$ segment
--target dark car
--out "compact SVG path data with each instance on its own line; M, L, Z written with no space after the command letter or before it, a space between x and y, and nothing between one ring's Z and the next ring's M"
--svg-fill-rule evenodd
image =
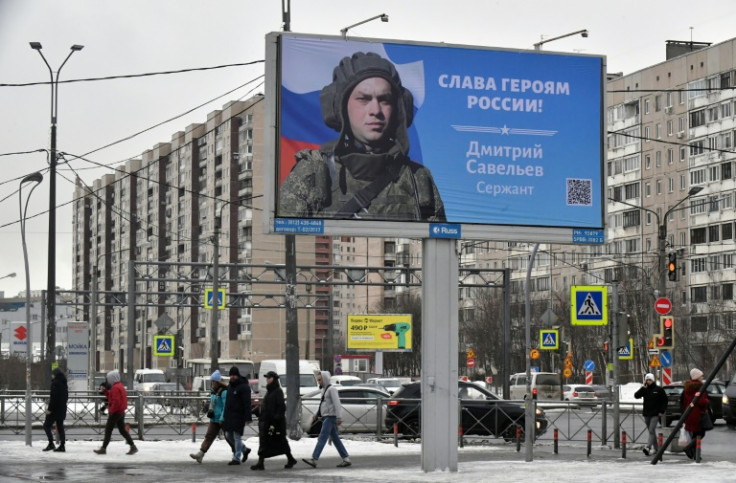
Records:
M683 382L676 382L665 386L663 388L668 398L668 403L664 418L664 422L665 426L670 426L672 422L679 420L682 414L680 403L680 398L684 389ZM726 390L726 386L723 382L714 380L710 384L707 389L711 409L715 419L723 418L722 401L722 397Z
M517 427L521 428L523 436L525 425L525 409L523 403L504 400L475 384L460 381L458 393L462 410L462 432L466 435L490 435L511 440L515 439ZM415 438L421 436L421 382L412 382L401 386L388 402L385 423L388 430L393 431L394 424L398 425L398 431L404 435ZM536 420L536 436L541 435L547 430L548 422L543 411L537 407Z
M602 385L591 385L599 401L613 401L613 396L611 390L608 386Z
M722 405L723 417L729 427L733 428L736 424L736 376L735 374L730 383L726 387L722 399Z

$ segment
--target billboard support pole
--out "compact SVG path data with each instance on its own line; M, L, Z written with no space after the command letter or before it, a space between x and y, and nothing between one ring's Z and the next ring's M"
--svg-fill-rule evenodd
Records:
M422 295L422 364L421 393L423 410L421 415L422 441L421 463L423 471L447 470L457 473L458 381L458 282L459 277L458 258L455 239L423 239L422 267L424 271ZM446 416L437 418L438 413Z

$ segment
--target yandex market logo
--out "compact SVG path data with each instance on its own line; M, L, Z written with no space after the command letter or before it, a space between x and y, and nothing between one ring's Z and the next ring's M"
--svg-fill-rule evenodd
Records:
M15 336L18 340L22 341L26 339L27 337L27 331L25 327L23 326L19 326L14 330Z

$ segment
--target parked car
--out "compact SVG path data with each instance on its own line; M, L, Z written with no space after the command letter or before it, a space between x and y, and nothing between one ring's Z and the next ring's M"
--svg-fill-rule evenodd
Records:
M613 395L610 387L603 385L591 385L599 401L613 401Z
M402 383L401 379L393 377L380 377L378 378L369 378L366 382L367 384L379 386L387 391L392 394L401 387Z
M665 386L663 388L668 398L668 403L664 418L664 425L669 427L672 422L679 420L682 414L680 403L680 398L684 389L683 382L676 382ZM715 419L724 418L723 407L723 396L726 391L726 385L721 381L714 380L708 387L708 396L712 412Z
M722 396L722 416L728 426L733 428L736 424L736 374L731 381L726 387Z
M351 386L360 385L364 383L359 377L350 375L331 375L330 380L331 384L338 385Z
M509 441L516 438L516 427L520 426L523 433L525 426L525 409L522 403L502 399L487 390L469 382L459 381L458 395L462 409L462 419L461 423L464 435L490 435L503 438ZM413 382L404 385L394 393L389 401L385 421L386 428L391 432L394 424L398 424L398 430L405 435L412 437L421 437L421 414L420 410L421 382ZM542 409L536 408L536 436L542 435L547 429L548 422Z
M387 401L391 398L389 393L376 387L336 385L342 407L342 423L340 427L340 432L357 433L364 432L375 433L381 423L378 419L379 412L378 410L380 398L381 414L385 414ZM311 436L317 436L321 429L321 421L312 422L313 418L317 413L321 399L321 389L305 395L302 399L301 424L303 431Z
M531 389L533 399L542 400L553 400L560 401L562 398L562 394L560 378L557 373L545 372L531 372ZM511 376L510 381L510 398L513 400L520 400L526 398L526 373L518 373Z
M580 404L598 404L598 399L595 390L592 386L575 384L563 385L563 397L565 401L576 402Z

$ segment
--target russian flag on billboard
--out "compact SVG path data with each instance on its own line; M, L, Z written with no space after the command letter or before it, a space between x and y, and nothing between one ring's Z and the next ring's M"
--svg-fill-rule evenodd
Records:
M424 98L424 80L421 62L399 64L393 60L383 44L347 41L334 43L302 38L297 41L293 38L285 37L282 53L281 127L280 148L279 184L281 184L295 164L294 156L299 150L319 148L322 144L337 138L338 133L324 124L321 109L319 97L321 89L332 82L332 72L349 51L374 52L394 62L404 85L414 95L415 115ZM411 149L409 154L412 160L422 163L420 142L415 129L410 126L409 133ZM346 51L346 44L352 44Z

